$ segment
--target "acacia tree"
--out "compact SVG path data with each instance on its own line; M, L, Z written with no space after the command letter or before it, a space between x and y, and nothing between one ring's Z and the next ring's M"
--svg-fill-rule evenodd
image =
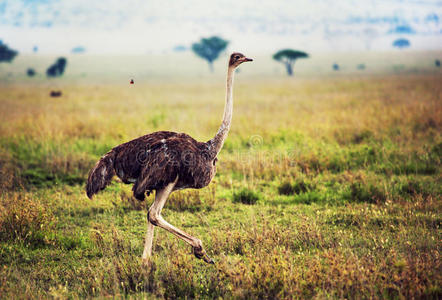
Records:
M293 65L297 59L302 58L307 58L310 56L306 53L301 51L289 49L285 49L279 51L273 55L273 59L282 63L286 66L287 74L290 76L294 75L293 74Z
M192 44L192 49L195 53L197 55L206 60L207 60L211 72L213 72L213 62L218 58L220 53L227 47L228 41L216 36L213 36L208 38L202 38L199 42Z
M398 39L393 42L393 46L398 48L401 49L410 47L410 43L408 39L403 38L399 38L401 39Z
M18 52L14 50L9 48L8 46L4 44L0 41L0 63L2 62L6 62L10 63L15 57L18 53Z

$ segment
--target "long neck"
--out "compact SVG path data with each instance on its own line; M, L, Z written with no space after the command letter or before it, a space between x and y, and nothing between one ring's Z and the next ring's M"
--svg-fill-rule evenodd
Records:
M217 133L212 140L209 141L209 142L213 148L213 152L214 150L217 156L218 155L227 137L231 124L233 108L233 91L234 71L234 67L229 67L227 75L226 94L226 99L223 118L222 123Z

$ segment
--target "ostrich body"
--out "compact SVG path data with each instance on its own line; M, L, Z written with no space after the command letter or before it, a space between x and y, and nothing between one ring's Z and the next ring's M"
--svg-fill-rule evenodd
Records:
M146 194L156 190L155 199L147 214L147 230L143 255L143 263L147 265L151 256L154 230L155 226L161 227L175 235L192 246L194 255L208 263L213 263L212 259L207 255L200 240L173 226L163 219L160 213L172 191L188 188L202 188L208 185L215 175L217 157L224 143L230 128L233 108L233 80L235 70L242 62L253 61L240 53L233 53L230 57L228 67L226 91L226 100L222 124L214 137L207 142L199 142L186 134L167 131L160 131L148 134L113 148L101 158L90 172L86 188L87 196L90 198L109 184L115 174L126 184L134 183L132 190L138 200L144 200Z

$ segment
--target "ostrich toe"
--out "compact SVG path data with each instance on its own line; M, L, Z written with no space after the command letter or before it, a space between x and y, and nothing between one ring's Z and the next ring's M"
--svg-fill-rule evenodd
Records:
M200 246L196 247L193 247L193 254L199 259L203 259L206 263L213 264L214 264L214 260L208 256L205 250Z

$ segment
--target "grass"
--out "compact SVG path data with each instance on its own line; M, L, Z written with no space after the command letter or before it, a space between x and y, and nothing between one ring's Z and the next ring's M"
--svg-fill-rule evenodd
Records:
M84 186L88 171L99 157L113 146L151 131L165 129L189 133L200 141L208 140L217 131L223 108L223 83L216 81L169 83L165 82L139 83L131 87L62 82L63 98L48 98L48 86L42 83L9 83L1 85L0 162L0 293L3 298L61 298L131 296L153 298L219 298L252 299L299 298L415 298L438 299L442 297L441 276L441 122L440 75L399 75L310 79L248 79L240 72L235 89L235 110L231 133L219 158L217 175L209 187L201 190L188 190L173 193L163 211L165 220L201 239L216 265L207 265L193 256L188 245L161 229L156 230L151 269L142 268L141 258L146 227L146 209L154 199L152 195L142 204L131 197L131 187L115 181L92 201L85 197Z

